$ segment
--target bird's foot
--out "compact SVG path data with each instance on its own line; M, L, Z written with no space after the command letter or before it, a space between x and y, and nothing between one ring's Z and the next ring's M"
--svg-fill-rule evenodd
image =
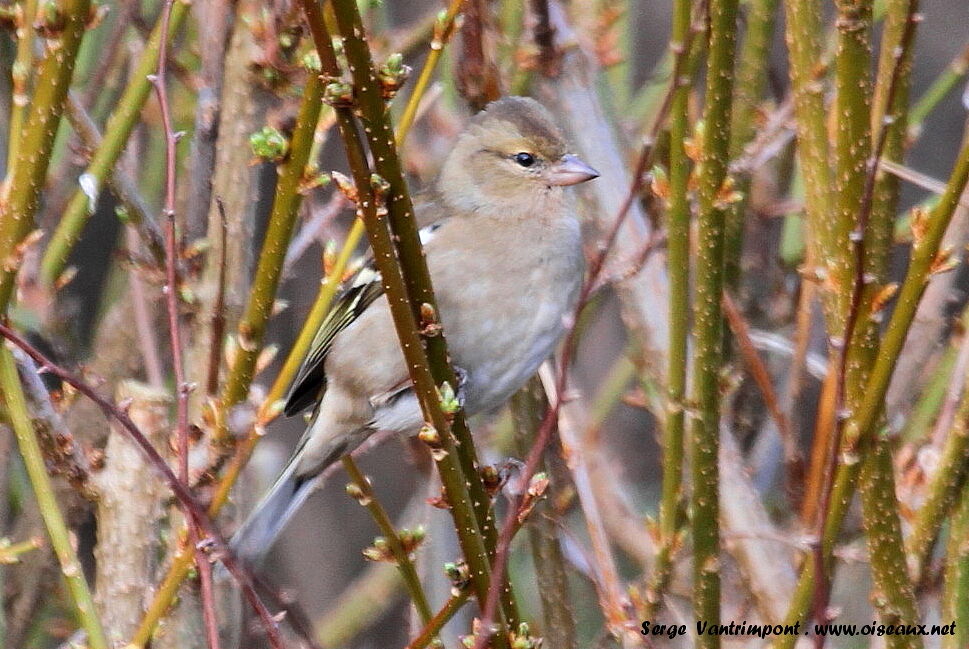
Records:
M468 379L468 372L455 365L453 368L457 381L456 397L462 409L464 408L466 399L466 390L465 390Z

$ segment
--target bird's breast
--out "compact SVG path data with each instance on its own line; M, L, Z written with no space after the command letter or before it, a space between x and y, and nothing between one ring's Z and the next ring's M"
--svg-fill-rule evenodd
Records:
M510 238L502 245L489 245L466 250L462 258L451 254L453 265L431 266L445 331L453 361L467 373L466 406L473 413L497 407L525 382L550 355L565 329L565 320L572 314L583 276L583 262L580 231L577 223L570 219L554 228L546 227L518 233L504 232Z

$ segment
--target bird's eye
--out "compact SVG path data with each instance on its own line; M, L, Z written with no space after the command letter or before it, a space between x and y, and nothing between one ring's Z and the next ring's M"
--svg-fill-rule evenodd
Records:
M521 166L527 168L532 166L536 162L535 158L532 154L525 152L519 152L514 156L514 160Z

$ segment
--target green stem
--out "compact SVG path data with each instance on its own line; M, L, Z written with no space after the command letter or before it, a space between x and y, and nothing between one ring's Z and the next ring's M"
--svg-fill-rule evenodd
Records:
M24 123L25 112L29 101L29 83L33 60L33 46L35 31L34 23L37 17L38 0L25 0L22 4L16 31L17 43L16 56L11 69L11 96L7 159L6 168L8 172L14 168Z
M789 70L795 106L798 160L804 182L806 213L819 254L817 258L823 267L828 265L828 255L840 245L834 242L831 228L829 155L826 126L826 108L824 102L824 86L819 76L818 64L821 59L822 12L820 0L785 0L786 36L789 52Z
M922 124L928 116L936 107L966 76L969 71L969 44L965 49L951 62L911 108L909 120L910 126L910 133L917 134L921 131Z
M747 5L747 27L744 39L738 58L737 78L734 91L730 152L731 159L736 159L757 131L754 119L766 85L778 0L751 0ZM728 291L735 292L739 287L741 272L740 264L742 255L744 220L750 187L750 178L745 176L740 182L738 188L743 197L732 206L727 216L725 238L725 281Z
M228 373L220 400L221 409L226 412L245 399L252 381L267 325L272 312L288 244L294 228L301 199L300 186L307 165L317 123L322 106L323 84L318 74L310 73L303 91L303 95L287 158L279 167L279 175L268 227L263 243L254 279L245 310L238 325L238 351ZM229 432L227 426L218 426L214 436L214 442L221 445L229 441Z
M92 595L85 580L81 564L75 552L68 529L58 505L57 498L46 470L44 458L33 428L13 355L7 346L0 347L0 382L6 414L10 419L31 484L53 548L61 566L61 570L77 612L81 625L86 633L88 645L93 649L108 649L108 643L96 611Z
M932 549L939 534L943 522L950 512L964 486L969 468L969 391L964 391L954 423L947 436L937 465L928 483L924 501L917 511L911 534L908 540L907 549L915 566L914 578L917 583L924 577Z
M451 0L447 10L435 23L434 31L426 61L416 82L413 90L397 125L397 147L401 146L414 122L419 105L419 100L425 93L443 53L445 47L453 33L455 20L464 0Z
M413 207L394 143L393 133L371 57L357 9L353 2L334 2L335 16L344 40L345 49L357 92L355 97L361 111L365 134L375 160L375 170L390 186L387 195L388 220L400 259L414 320L420 321L421 306L427 304L436 314L437 306L419 236ZM493 556L497 538L490 502L477 471L476 449L462 413L451 424L461 464L489 554ZM453 386L457 385L457 379L448 359L444 335L425 338L429 368L438 386L446 382ZM506 588L503 607L511 625L517 627L517 613Z
M42 547L42 543L41 539L37 538L17 543L9 543L9 540L5 538L0 538L0 565L5 565L19 562L21 556L29 552Z
M356 5L352 2L335 2L333 6L344 40L344 50L354 72L356 107L363 116L374 159L378 162L379 177L372 177L350 106L335 105L338 122L358 194L358 203L364 218L377 265L383 279L392 317L423 414L432 429L425 436L441 446L434 454L463 552L470 569L472 584L479 602L483 606L489 590L491 566L474 503L488 507L490 500L472 499L468 485L481 482L477 471L465 472L449 418L442 412L438 392L440 383L432 372L418 330L416 312L424 302L433 308L433 295L427 292L409 294L405 272L415 265L424 265L423 277L427 276L406 185L401 175L393 138ZM332 78L340 78L340 72L320 7L314 0L304 0L303 5L325 73ZM394 245L382 204L385 199L390 214L411 222L412 228L393 231L401 241L399 249ZM499 647L507 647L507 635L500 631L494 638ZM453 422L464 421L458 411ZM443 345L443 336L427 340L438 341ZM457 385L451 372L450 386ZM381 188L381 194L376 194L375 185ZM412 257L416 245L417 260Z
M469 593L467 589L463 589L450 597L441 609L425 627L421 631L418 636L407 645L406 649L423 649L431 643L435 636L439 634L441 630L465 604L469 598Z
M350 455L345 455L342 459L343 465L351 480L362 495L358 500L366 507L383 535L391 551L424 625L429 623L433 615L425 593L414 565L394 525L386 511L377 499L369 482Z
M872 301L885 279L892 232L895 200L891 179L870 179L871 156L901 156L904 139L904 107L907 103L909 40L909 0L896 0L889 15L872 110L870 72L872 14L870 3L853 0L841 0L838 5L835 69L836 97L834 110L839 117L835 131L835 175L836 209L835 240L851 245L841 245L829 267L834 286L853 286L852 291L832 291L829 300L829 332L842 332L843 346L837 398L850 411L861 399L878 345L877 324L870 318ZM906 571L897 568L905 562L900 521L898 517L890 450L885 440L879 440L862 466L859 485L867 543L877 592L876 606L884 623L916 623L919 618L912 584ZM893 636L887 640L891 647L922 647L921 638ZM827 604L828 588L826 584L815 599L815 606ZM890 112L897 121L883 128L883 121ZM837 449L832 449L830 466L836 467ZM826 503L819 512L826 517L830 508ZM841 443L836 434L833 444ZM831 494L824 494L825 504Z
M121 155L139 119L152 87L148 77L156 72L161 45L162 22L160 18L117 105L106 123L102 144L92 155L90 163L85 172L93 182L96 191L100 191ZM41 262L41 279L49 285L53 284L64 270L70 252L80 236L82 228L94 210L93 200L82 190L78 188L73 194L51 238ZM189 8L188 0L177 0L172 7L169 31L169 42L175 36Z
M913 625L919 623L919 614L912 581L906 568L906 562L897 502L891 450L891 441L885 438L879 438L871 452L872 458L865 463L860 476L859 487L863 511L863 522L866 535L875 590L873 602L883 624L898 624ZM885 639L888 647L914 649L924 646L921 636L893 636Z
M962 145L945 191L934 208L924 218L925 229L915 239L908 271L900 290L898 300L882 340L871 374L863 391L864 398L849 421L845 433L845 440L851 449L871 436L881 410L881 406L896 362L937 257L942 238L969 178L969 132L964 137Z
M721 298L723 289L723 268L725 207L719 199L727 177L730 140L730 118L733 90L737 8L737 0L710 0L710 32L699 184L699 205L694 316L696 341L692 398L698 413L691 427L691 452L693 487L691 503L694 557L693 568L694 615L714 625L719 624L720 614L718 458L720 418L720 375L723 351ZM710 649L719 647L719 636L705 635L698 638L698 646Z
M969 645L969 493L969 489L964 488L957 508L952 518L946 555L944 590L942 597L942 622L955 621L954 634L943 638L943 648L948 649L961 649Z
M5 312L13 293L14 277L17 269L16 248L33 227L35 214L51 157L51 153L72 76L78 50L90 16L90 0L69 0L58 6L64 20L64 27L56 43L47 48L48 54L41 64L22 133L20 137L15 162L0 192L0 261L0 313Z
M689 109L690 86L677 80L670 106L670 197L667 225L668 271L669 279L669 362L668 366L666 420L662 435L663 467L659 521L661 544L649 589L651 605L654 597L665 589L672 570L672 553L678 537L679 515L683 493L683 479L685 412L688 354L689 311L690 225L691 214L688 193L691 165L685 149L685 141L690 136ZM670 50L674 58L686 47L691 21L692 0L675 0Z

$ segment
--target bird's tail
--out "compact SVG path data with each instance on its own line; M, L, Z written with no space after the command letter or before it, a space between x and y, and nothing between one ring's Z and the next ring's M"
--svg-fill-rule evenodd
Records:
M314 489L314 480L302 480L296 476L297 461L293 458L273 485L246 520L233 536L229 544L232 551L242 562L250 566L257 566L268 552L276 538Z
M237 558L250 567L257 567L265 557L278 536L306 500L320 484L319 475L346 452L347 444L345 440L334 440L308 476L305 470L298 475L297 468L301 466L302 448L295 453L279 477L230 540L229 547Z

